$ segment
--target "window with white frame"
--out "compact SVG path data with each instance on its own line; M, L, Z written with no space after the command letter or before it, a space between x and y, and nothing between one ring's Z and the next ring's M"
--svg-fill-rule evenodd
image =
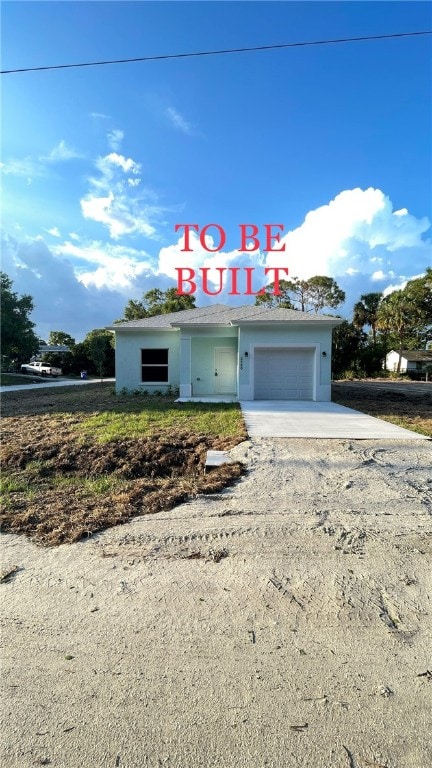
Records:
M166 383L169 381L168 376L168 349L153 348L141 349L141 381L144 383Z

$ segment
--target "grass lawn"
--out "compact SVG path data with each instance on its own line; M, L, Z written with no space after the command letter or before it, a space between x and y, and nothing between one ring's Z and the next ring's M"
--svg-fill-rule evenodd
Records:
M39 377L27 375L14 374L0 373L0 386L10 386L26 384L43 383L42 377Z
M127 521L133 516L159 512L198 494L218 491L236 480L244 472L241 464L225 465L203 474L207 449L227 449L247 438L239 406L235 404L174 403L172 398L146 398L139 396L116 396L111 383L89 387L34 390L3 394L2 445L3 476L1 486L3 532L23 532L39 543L51 545L74 541L107 527Z
M126 402L122 401L120 407L107 411L102 411L83 420L79 428L82 433L101 442L106 442L123 438L128 439L151 435L155 432L169 434L173 432L189 432L222 438L229 443L230 438L237 435L242 424L241 414L238 405L234 403L221 404L193 403L176 404L171 401L151 398L147 399L144 407L142 398L131 400L127 397Z

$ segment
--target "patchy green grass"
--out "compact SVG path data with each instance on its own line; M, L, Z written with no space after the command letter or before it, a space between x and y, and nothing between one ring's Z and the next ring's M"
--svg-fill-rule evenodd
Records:
M407 429L432 438L432 417L426 419L419 416L396 416L390 413L378 414L375 413L374 415L382 419L392 423L405 429Z
M87 495L99 495L108 493L114 491L118 491L127 485L123 479L117 477L107 476L98 477L94 479L75 476L69 476L59 475L52 478L50 483L53 488L82 490Z
M16 498L24 498L27 502L31 502L35 494L35 489L32 484L31 480L23 476L12 473L11 474L3 472L0 482L0 505L5 512L14 508L14 503Z
M29 481L23 477L19 478L12 475L8 475L3 472L0 482L0 496L3 503L9 496L12 493L27 492L29 485Z
M108 442L119 439L130 439L150 435L155 432L190 432L222 437L231 437L241 433L244 428L240 408L236 403L209 404L205 403L188 403L176 404L168 400L143 399L138 400L126 396L119 408L101 412L83 420L77 427L82 432L101 442Z

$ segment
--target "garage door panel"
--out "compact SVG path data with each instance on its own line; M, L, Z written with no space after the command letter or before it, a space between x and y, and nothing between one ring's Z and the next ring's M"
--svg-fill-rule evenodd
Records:
M314 350L308 349L264 348L255 350L254 373L254 399L300 399L311 400L313 396Z

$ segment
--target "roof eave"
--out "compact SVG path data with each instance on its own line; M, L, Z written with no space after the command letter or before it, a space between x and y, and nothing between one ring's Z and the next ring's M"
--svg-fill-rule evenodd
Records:
M235 323L235 325L260 325L264 326L275 325L300 325L307 326L312 325L316 326L329 325L333 326L342 324L344 322L342 318L327 319L319 318L321 319L304 321L300 320L261 320L257 319L253 320L240 320Z
M177 330L177 327L172 327L171 325L163 326L149 326L151 325L143 326L127 326L116 325L107 327L104 329L111 331L140 331L138 332L147 331L173 331Z
M175 329L182 328L205 328L214 327L227 328L232 327L233 324L230 322L226 323L181 323L171 326Z

